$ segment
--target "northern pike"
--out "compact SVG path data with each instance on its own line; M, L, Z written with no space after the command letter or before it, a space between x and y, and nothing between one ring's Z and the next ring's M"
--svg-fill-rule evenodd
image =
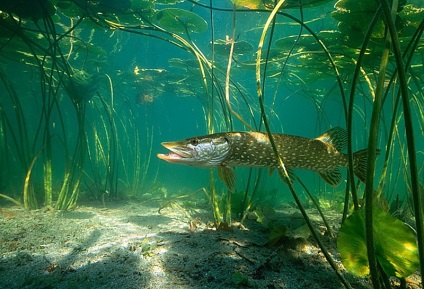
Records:
M277 168L279 164L271 145L268 134L261 132L224 132L190 138L184 140L172 142L163 142L162 145L169 150L170 154L157 154L158 158L172 163L176 163L199 167L218 167L219 176L230 189L234 188L235 179L232 167L236 166L249 167L264 167ZM275 143L280 157L287 170L298 168L316 171L325 182L332 186L336 186L340 184L342 177L339 167L348 167L348 155L341 152L347 146L347 132L339 126L329 130L317 138L312 138L283 134L272 134ZM354 173L361 181L365 183L367 159L367 149L353 153L353 163Z

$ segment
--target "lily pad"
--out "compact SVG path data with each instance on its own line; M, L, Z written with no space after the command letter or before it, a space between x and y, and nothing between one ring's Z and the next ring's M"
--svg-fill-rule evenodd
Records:
M373 208L374 236L376 258L387 275L402 278L407 277L417 270L419 265L418 254L418 249L416 243L415 236L411 229L405 224L388 213L377 208ZM354 275L361 277L368 275L369 271L365 232L365 214L363 210L359 210L350 215L341 227L338 239L338 247L342 260L343 264L348 271Z
M273 0L232 0L231 2L238 7L243 7L251 9L272 9L275 5L276 2ZM299 6L306 7L315 7L320 5L323 3L331 1L329 0L302 0L301 2L297 0L286 0L282 7L283 9L301 7Z
M56 10L53 4L48 0L2 0L0 3L0 10L18 15L20 17L36 21L42 18L51 16L55 14Z
M377 5L375 1L361 0L338 0L335 5L336 10L331 13L331 16L335 19L339 21L338 26L340 32L344 35L344 39L349 46L356 47L362 43L364 36L367 32L370 24L377 10ZM374 39L383 39L385 36L385 29L383 21L381 19L374 28L371 37Z
M97 8L99 12L106 13L123 13L129 10L131 6L131 4L130 0L122 0L118 1L114 0L100 0L97 4Z
M184 33L189 32L202 33L206 31L208 27L207 22L203 18L196 14L192 12L186 10L175 8L168 8L161 10L157 13L156 18L160 25L165 29L172 32L177 33Z
M257 9L261 8L261 9L265 8L262 3L262 0L231 0L232 3L237 7L242 7L252 9Z
M175 5L175 4L183 2L185 0L157 0L155 1L157 4L168 5Z
M416 7L411 4L407 4L409 5L405 5L399 15L404 21L413 22L421 22L424 18L424 7Z

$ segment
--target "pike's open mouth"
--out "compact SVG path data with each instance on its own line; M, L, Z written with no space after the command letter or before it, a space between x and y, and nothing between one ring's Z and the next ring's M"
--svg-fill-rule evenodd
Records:
M158 158L166 161L177 160L183 159L184 157L176 153L172 152L171 152L167 154L157 154L157 156Z
M191 154L188 153L181 149L173 142L163 142L162 145L170 151L168 154L157 154L157 158L170 162L178 162L182 160L188 159L192 157Z

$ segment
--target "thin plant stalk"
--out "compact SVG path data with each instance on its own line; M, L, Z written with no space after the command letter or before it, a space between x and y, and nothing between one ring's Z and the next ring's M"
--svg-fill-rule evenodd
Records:
M353 159L352 136L353 116L353 112L355 96L356 89L359 76L362 69L362 64L368 44L371 38L373 30L379 19L380 9L378 9L374 15L363 41L356 63L355 70L353 74L349 98L347 114L347 122L348 144L347 148L348 162L348 170L350 187L353 205L355 210L359 209L358 199L356 191L356 186L354 180ZM347 209L343 216L343 221L346 217ZM345 203L345 208L347 208L349 204ZM374 98L375 100L375 93Z
M380 283L379 276L384 276L378 273L379 265L376 256L374 237L373 214L374 184L374 173L376 165L377 144L378 140L378 133L383 101L383 94L385 85L386 70L390 53L391 41L390 35L392 31L391 32L386 34L385 45L383 49L376 90L370 125L370 129L368 145L367 171L365 189L365 229L367 253L370 273L372 282L374 288L379 288L384 285ZM398 1L393 1L391 10L386 17L391 19L396 16Z
M421 276L424 276L424 218L423 197L420 192L419 186L418 167L416 155L415 140L413 125L413 121L408 94L408 88L404 66L397 32L388 2L384 0L379 0L383 9L385 22L388 27L389 32L392 42L399 78L399 82L401 90L403 109L405 124L405 128L407 144L410 170L412 195L414 204L414 208L419 254Z
M308 215L305 210L292 185L292 182L281 158L273 138L265 112L264 99L261 87L261 75L260 71L261 57L261 52L267 31L271 23L274 19L277 13L286 0L280 0L275 6L271 12L264 26L263 31L258 46L256 64L256 85L259 103L260 105L262 119L265 127L276 158L277 158L279 163L278 172L283 181L286 182L299 209L305 221L313 236L328 262L342 283L347 288L352 288L350 284L343 276L339 270L335 262L325 247L313 225L310 220Z

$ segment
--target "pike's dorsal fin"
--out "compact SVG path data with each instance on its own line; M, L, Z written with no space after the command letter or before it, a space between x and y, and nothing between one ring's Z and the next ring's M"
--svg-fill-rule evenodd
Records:
M225 184L230 191L234 192L236 181L236 177L234 169L230 167L221 165L221 166L218 167L218 175L219 177Z
M325 133L318 137L316 139L326 143L328 143L335 147L338 151L341 151L345 149L347 145L347 133L345 129L339 127L335 127L325 132Z
M318 172L318 173L323 180L330 185L334 187L339 185L341 181L342 177L340 170L338 168L334 168L334 169Z

